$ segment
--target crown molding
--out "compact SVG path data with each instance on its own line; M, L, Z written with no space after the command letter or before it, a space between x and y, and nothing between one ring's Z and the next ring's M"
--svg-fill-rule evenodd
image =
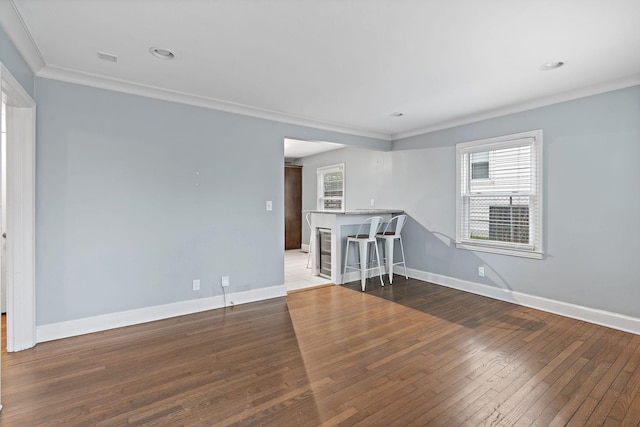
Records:
M119 92L217 110L273 121L302 126L323 130L390 141L390 135L382 133L353 128L343 125L322 122L275 111L253 107L241 104L196 95L118 79L47 65L38 72L36 76L45 78L83 85Z
M391 139L395 142L402 139L447 129L472 123L547 106L563 102L612 91L638 85L640 84L640 74L613 81L576 90L564 92L535 100L488 111L478 114L468 116L405 132L396 133L391 135Z
M36 44L13 0L0 1L0 24L3 28L34 74L41 70L46 64L43 56Z
M8 95L8 97L11 101L12 105L20 107L24 107L31 108L35 107L35 102L30 95L20 84L6 67L0 61L0 74L1 88L4 93Z
M34 40L13 0L0 0L0 24L7 34L34 74L41 77L158 99L238 114L262 119L352 135L378 139L392 143L399 140L511 114L624 88L640 84L640 74L580 89L565 92L472 115L457 118L403 132L393 133L386 133L351 127L345 124L329 123L267 109L263 109L246 105L142 84L48 65Z

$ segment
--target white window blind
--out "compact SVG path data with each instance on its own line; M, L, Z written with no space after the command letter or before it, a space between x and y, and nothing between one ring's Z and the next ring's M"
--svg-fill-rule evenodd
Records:
M542 130L466 143L457 144L457 247L476 250L537 258L542 258L542 163Z
M318 210L340 211L344 211L345 185L345 177L344 164L340 164L319 168L317 170L318 198Z

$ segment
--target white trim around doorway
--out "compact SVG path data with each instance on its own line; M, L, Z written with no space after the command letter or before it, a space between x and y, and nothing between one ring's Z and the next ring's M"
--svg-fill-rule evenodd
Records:
M7 352L20 351L34 346L36 342L35 295L35 123L36 105L34 101L3 64L0 63L0 79L2 91L6 96L7 154L6 165L7 198L6 221L7 247L6 251L7 281Z

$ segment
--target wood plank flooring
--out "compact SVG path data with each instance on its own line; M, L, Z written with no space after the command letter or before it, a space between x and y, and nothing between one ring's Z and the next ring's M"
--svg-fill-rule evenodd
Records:
M459 425L542 426L592 426L640 425L640 336L630 334L414 280L396 277L394 285L381 288L372 280L363 294L359 282L294 293L286 297L40 344L30 350L2 355L2 426L60 425L65 426L211 426L215 425L332 426L455 426Z

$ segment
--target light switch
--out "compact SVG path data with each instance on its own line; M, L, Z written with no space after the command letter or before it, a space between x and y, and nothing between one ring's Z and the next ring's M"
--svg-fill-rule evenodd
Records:
M266 200L266 210L268 211L272 211L272 201L268 200L267 202Z

